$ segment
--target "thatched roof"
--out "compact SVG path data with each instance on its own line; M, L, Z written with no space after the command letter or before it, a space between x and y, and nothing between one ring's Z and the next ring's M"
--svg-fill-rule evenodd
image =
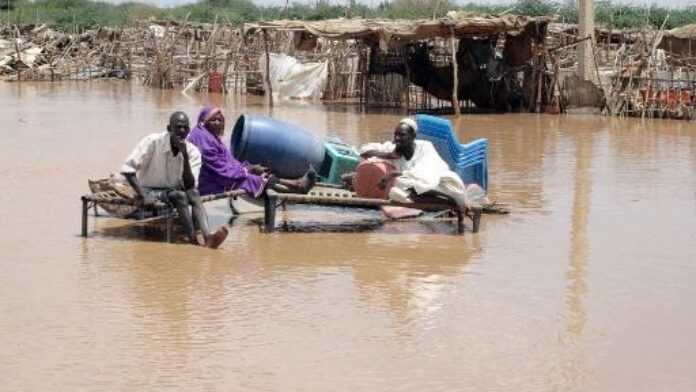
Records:
M672 37L682 39L696 39L696 24L691 24L669 30L665 32L665 37Z
M691 58L696 52L696 46L693 41L696 40L696 24L692 24L679 27L665 32L660 43L659 43L658 48L662 49L670 54L670 61L676 59L683 65L684 58L678 59L680 57L684 57Z
M627 29L613 29L601 26L595 26L595 36L620 35L633 35L637 33L655 31L651 27ZM548 24L548 30L550 34L559 34L563 33L571 35L578 35L578 25L569 23L558 23L554 22Z
M360 39L365 40L379 41L382 45L386 43L390 46L394 44L438 37L449 37L453 31L456 36L479 35L483 36L500 33L519 34L531 23L544 28L550 19L546 17L532 17L512 15L495 16L487 15L474 15L462 12L457 13L451 12L446 17L435 20L395 20L373 19L338 19L319 21L280 20L245 24L245 32L254 31L260 29L294 31L308 33L316 36L334 40Z

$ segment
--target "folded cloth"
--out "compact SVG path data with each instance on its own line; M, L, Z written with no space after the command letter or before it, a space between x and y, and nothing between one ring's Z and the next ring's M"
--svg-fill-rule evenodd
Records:
M133 188L128 184L116 177L112 174L110 177L96 180L88 180L89 187L92 193L111 192L120 197L127 200L131 200L135 198L137 194ZM107 204L103 203L97 203L101 208L113 216L124 218L129 216L139 209L137 206Z
M411 218L419 216L424 212L419 209L409 208L405 207L389 206L382 206L381 209L382 212L387 218L396 220L399 219Z

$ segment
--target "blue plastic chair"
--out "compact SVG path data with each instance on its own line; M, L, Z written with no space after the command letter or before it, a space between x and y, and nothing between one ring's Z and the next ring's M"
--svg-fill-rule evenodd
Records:
M417 115L418 133L417 138L430 141L443 159L449 165L450 169L457 173L465 183L476 183L487 190L488 180L488 140L484 138L477 139L466 144L461 144L455 134L451 122L446 119L429 115Z

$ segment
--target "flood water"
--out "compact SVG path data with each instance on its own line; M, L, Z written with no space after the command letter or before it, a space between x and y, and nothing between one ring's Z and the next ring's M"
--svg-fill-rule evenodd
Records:
M510 216L485 216L479 234L452 235L453 226L443 223L388 223L368 232L263 233L246 217L232 223L230 236L219 251L161 242L162 231L104 217L90 220L90 239L80 238L80 195L88 192L87 179L114 174L139 138L162 130L171 111L184 110L194 118L200 106L210 100L223 106L230 123L242 112L269 114L259 98L190 97L111 82L56 84L0 84L0 178L3 186L0 195L0 391L335 391L695 391L696 382L696 123L532 114L464 115L456 123L460 140L486 136L490 142L490 195L511 207ZM274 107L272 116L354 144L388 139L401 112L363 113L354 106L325 106L320 103L285 102ZM296 209L287 212L296 222L318 226L379 217L334 209ZM226 224L231 214L223 202L207 208L214 224Z

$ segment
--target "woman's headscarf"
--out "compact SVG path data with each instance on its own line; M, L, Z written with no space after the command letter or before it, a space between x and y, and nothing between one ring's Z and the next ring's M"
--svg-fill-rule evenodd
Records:
M198 127L205 128L205 123L216 114L221 112L221 109L218 107L209 106L205 106L200 112L198 117L197 124Z

